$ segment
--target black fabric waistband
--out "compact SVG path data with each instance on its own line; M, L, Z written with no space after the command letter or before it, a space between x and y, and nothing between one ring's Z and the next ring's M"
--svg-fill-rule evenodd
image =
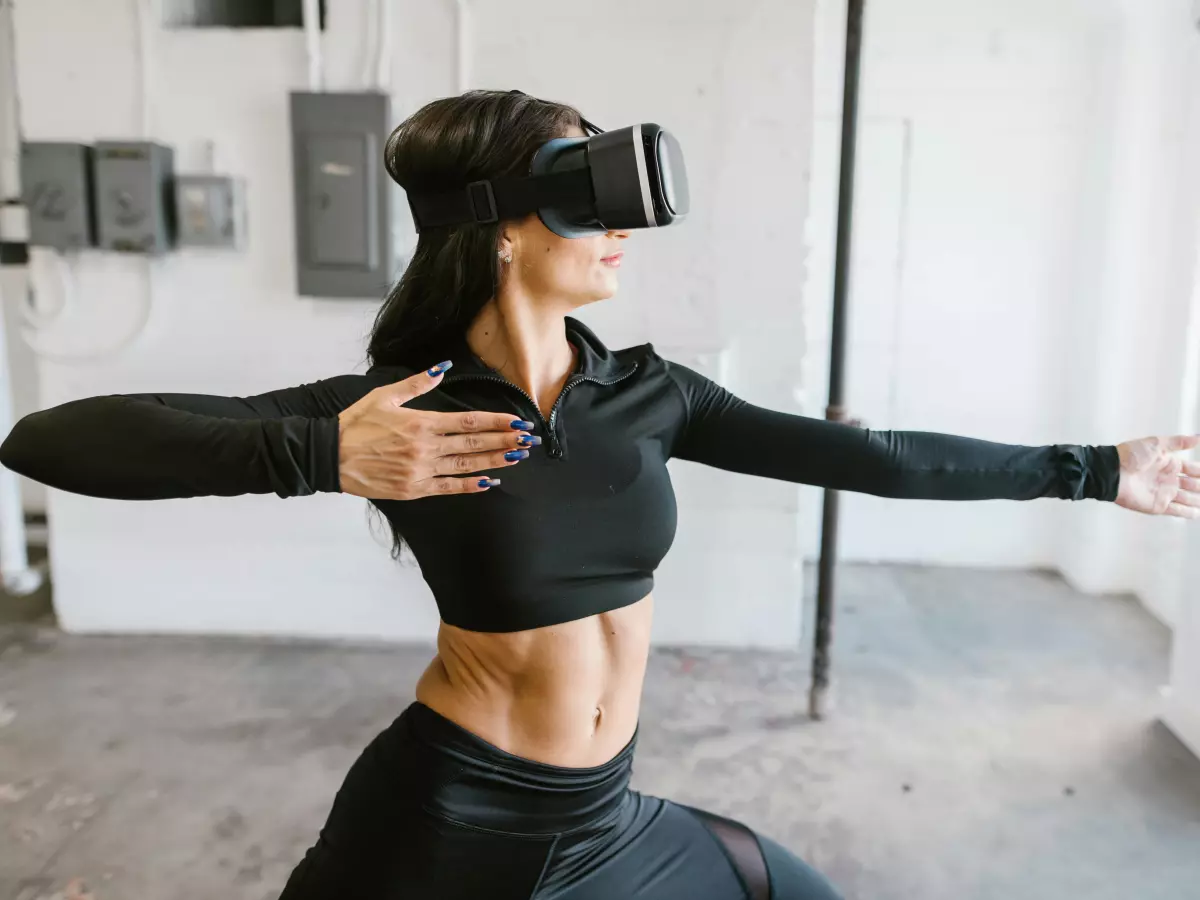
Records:
M492 744L417 701L407 708L398 721L410 737L441 759L443 774L426 801L427 812L476 827L521 834L563 833L600 825L616 816L627 796L637 733L614 758L599 766L584 768L561 767L519 757Z

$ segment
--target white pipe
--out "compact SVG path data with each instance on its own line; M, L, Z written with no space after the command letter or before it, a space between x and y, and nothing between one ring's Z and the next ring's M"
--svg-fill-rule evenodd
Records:
M0 466L0 582L11 595L22 596L31 594L43 584L43 572L29 566L27 540L19 480L14 472ZM17 103L12 4L6 0L0 0L0 28L5 52L0 53L0 59L5 61L5 71L0 83L5 89L0 99L0 113L5 119L0 125L0 134L10 146L0 147L0 156L7 162L17 160L20 127ZM4 273L0 269L0 436L7 436L13 427L12 377L8 352L7 309L4 300ZM20 196L19 167L6 165L0 175L0 199Z
M320 0L303 0L303 19L308 67L308 77L309 91L318 92L323 89L323 65L321 43Z
M16 78L15 39L12 0L0 0L0 60L4 60L4 74L1 83L7 87L0 95L0 136L8 136L7 146L0 146L0 201L20 197L20 143L19 136L20 106Z
M392 45L391 12L392 4L396 0L377 0L378 6L378 33L376 45L377 50L376 81L379 90L386 93L390 91Z
M8 468L0 467L0 580L8 593L17 596L26 596L38 590L43 582L43 573L29 565L23 507L18 476ZM8 353L6 319L2 280L0 280L0 434L7 436L13 428L14 418L12 395L12 379Z
M461 94L467 90L470 83L470 12L468 0L456 0L457 73L457 93Z

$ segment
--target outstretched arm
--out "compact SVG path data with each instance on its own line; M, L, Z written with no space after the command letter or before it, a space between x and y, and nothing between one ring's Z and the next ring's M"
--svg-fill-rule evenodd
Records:
M100 396L78 400L32 414L19 421L0 448L0 464L51 487L92 496L120 499L151 499L274 493L283 498L338 490L338 413L381 382L369 376L348 375L250 397L227 397L192 394L140 394Z
M1041 446L1012 445L944 434L908 431L877 431L763 409L749 404L686 367L670 364L670 374L681 393L687 415L675 439L674 456L732 471L829 488L895 498L957 500L1060 498L1074 500L1093 499L1113 501L1118 498L1122 459L1117 447L1064 444Z
M533 426L508 414L477 412L443 413L407 408L407 404L438 386L448 363L397 381L384 370L363 376L348 375L250 397L173 394L111 395L78 400L21 419L0 448L0 464L52 487L76 493L112 499L152 499L275 493L282 498L338 491L372 499L407 500L437 494L478 493L500 482L493 478L462 477L517 464L539 440L527 434Z

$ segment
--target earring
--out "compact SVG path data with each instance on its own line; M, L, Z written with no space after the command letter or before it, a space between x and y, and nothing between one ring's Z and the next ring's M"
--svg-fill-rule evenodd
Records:
M498 251L498 256L503 263L508 264L512 263L512 257L511 252L506 254L504 251Z

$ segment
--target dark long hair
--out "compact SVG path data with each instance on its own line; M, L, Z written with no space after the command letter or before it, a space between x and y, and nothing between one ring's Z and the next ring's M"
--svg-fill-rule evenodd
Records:
M583 125L579 112L570 106L541 100L516 92L472 91L460 96L432 101L401 123L391 134L383 152L388 174L407 191L431 192L462 187L473 181L527 173L534 153L545 143ZM495 293L499 278L498 223L428 229L420 234L412 260L377 312L366 353L371 366L406 366L420 369L438 360L432 357L447 339L461 335ZM406 542L391 522L392 557L400 559ZM373 503L367 509L380 512Z
M542 144L581 126L582 119L577 109L516 92L472 91L463 95L432 101L401 123L390 136L383 153L388 174L407 191L433 192L465 186L473 181L527 173L534 154ZM371 366L406 365L419 368L436 361L425 357L450 336L462 334L495 292L499 274L497 247L499 224L491 223L428 229L420 234L412 260L377 313L366 353Z

